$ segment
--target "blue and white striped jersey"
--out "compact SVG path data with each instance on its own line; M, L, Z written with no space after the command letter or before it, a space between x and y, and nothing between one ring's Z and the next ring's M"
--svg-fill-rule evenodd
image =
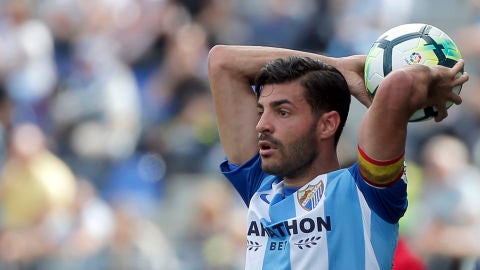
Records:
M368 185L360 175L357 163L348 168L320 175L292 194L286 195L281 178L261 172L261 158L258 155L241 166L229 164L226 159L220 166L221 171L231 182L249 207L248 214L246 257L246 269L312 269L359 270L391 269L398 236L398 221L407 208L406 186L406 176L387 187L379 188Z

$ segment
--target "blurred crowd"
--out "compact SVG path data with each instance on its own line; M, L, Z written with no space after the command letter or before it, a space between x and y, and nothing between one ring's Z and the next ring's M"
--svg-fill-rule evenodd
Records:
M457 43L466 61L466 70L472 78L462 89L463 105L451 107L447 120L441 123L424 122L411 125L407 148L410 207L401 224L401 242L416 261L416 269L480 269L480 75L480 1L412 0L400 1L384 0L96 0L0 0L0 269L56 270L189 269L233 270L243 268L245 237L246 209L231 187L218 172L218 164L224 157L219 143L208 85L206 60L209 49L216 44L270 45L310 51L338 57L354 54L366 54L372 42L382 33L395 25L411 22L430 23L447 32ZM339 148L342 163L347 164L354 158L358 120L365 108L355 102ZM396 269L413 269L401 254L396 260Z

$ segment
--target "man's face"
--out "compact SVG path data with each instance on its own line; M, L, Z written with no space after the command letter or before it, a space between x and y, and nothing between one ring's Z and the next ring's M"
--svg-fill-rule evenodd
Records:
M314 161L317 155L316 123L318 119L312 114L311 108L305 99L303 93L303 89L298 82L291 82L282 84L265 85L258 101L259 121L256 128L259 134L259 151L262 161L262 168L264 172L281 176L292 177L300 174L309 168Z

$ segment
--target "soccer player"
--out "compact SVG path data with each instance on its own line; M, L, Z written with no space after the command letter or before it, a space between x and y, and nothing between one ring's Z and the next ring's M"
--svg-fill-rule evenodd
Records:
M209 53L209 78L215 106L220 138L227 158L220 166L221 171L235 187L249 208L248 213L246 256L246 269L391 269L398 236L398 221L406 210L407 202L404 156L408 119L418 109L433 105L439 110L435 120L440 121L447 116L446 101L461 104L461 98L452 92L452 88L467 81L469 75L455 76L463 67L463 61L458 62L453 68L419 66L410 66L390 73L379 87L374 100L370 101L364 87L363 74L365 56L335 58L299 51L269 47L216 45ZM358 134L358 161L350 167L341 169L337 156L336 147L348 115L351 94L369 108L363 118Z

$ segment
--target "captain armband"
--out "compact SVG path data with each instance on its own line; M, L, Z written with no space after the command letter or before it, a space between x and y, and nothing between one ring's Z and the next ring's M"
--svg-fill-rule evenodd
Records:
M379 187L387 186L400 179L403 174L405 168L404 165L404 152L398 157L392 160L386 161L381 161L375 160L366 155L360 147L358 147L358 160L359 164L360 172L365 181L371 185Z

